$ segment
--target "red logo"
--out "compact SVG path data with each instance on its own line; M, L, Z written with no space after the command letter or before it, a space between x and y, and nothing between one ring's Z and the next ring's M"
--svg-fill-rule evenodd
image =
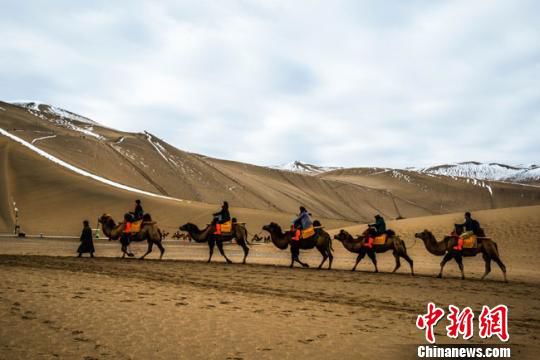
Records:
M508 323L508 309L506 305L499 305L491 309L487 306L484 305L481 313L479 317L479 336L482 338L489 338L495 335L498 336L501 341L505 342L509 340Z
M450 312L447 317L451 324L446 327L447 332L447 336L451 338L457 338L461 334L465 340L470 339L473 335L473 323L474 313L470 307L465 308L460 312L459 308L453 305L449 305L449 310Z
M417 317L416 325L419 329L424 330L425 328L425 334L426 340L430 343L435 343L434 327L444 316L445 311L441 308L436 307L436 305L430 302L428 305L428 310L427 314Z
M484 305L481 313L478 319L479 335L483 339L497 335L501 341L505 342L509 340L508 321L508 309L506 305L499 305L492 308ZM473 337L474 329L474 313L470 307L466 307L462 310L453 305L449 305L447 319L449 323L446 327L446 335L450 338L456 339L461 335L465 341ZM445 315L445 311L441 308L437 307L434 303L430 302L427 307L427 314L417 316L416 324L417 328L425 331L425 338L431 344L435 343L435 336L434 329L437 324Z

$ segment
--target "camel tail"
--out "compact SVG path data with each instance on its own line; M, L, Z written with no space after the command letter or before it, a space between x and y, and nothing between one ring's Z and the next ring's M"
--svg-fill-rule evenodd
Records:
M329 242L328 247L330 252L333 252L334 251L333 244L333 240L332 236L330 236L327 232L327 236L329 237Z

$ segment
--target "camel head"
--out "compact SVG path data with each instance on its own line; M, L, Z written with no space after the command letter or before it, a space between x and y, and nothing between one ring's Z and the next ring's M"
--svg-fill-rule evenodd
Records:
M338 234L334 235L334 239L342 242L348 240L352 239L352 236L345 230L340 230L340 231Z
M98 218L98 222L103 225L107 225L113 227L117 226L116 225L115 221L113 219L110 215L104 213L103 215Z
M189 233L198 233L201 231L198 227L198 226L192 223L189 222L179 227L179 230Z
M417 233L416 232L415 237L420 239L424 241L424 242L429 241L435 240L435 239L434 235L428 230L426 228L423 232Z
M270 233L271 234L282 234L282 230L280 226L276 223L272 222L270 224L266 225L263 226L262 229Z

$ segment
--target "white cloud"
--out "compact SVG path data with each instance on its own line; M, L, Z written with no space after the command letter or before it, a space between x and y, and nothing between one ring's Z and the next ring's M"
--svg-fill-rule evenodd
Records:
M89 116L107 125L131 131L147 130L185 150L260 164L276 164L298 159L329 165L407 166L466 160L536 163L540 147L534 135L540 131L540 55L538 15L540 8L534 1L482 1L422 2L413 2L323 1L235 1L161 2L143 1L79 5L70 3L56 5L30 1L23 4L10 4L0 15L0 34L5 40L0 53L0 99L36 98Z

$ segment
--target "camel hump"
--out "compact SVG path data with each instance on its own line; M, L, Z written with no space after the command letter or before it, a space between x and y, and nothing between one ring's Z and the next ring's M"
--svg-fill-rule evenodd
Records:
M313 222L313 226L316 227L322 227L322 225L320 221L318 220L314 220Z

